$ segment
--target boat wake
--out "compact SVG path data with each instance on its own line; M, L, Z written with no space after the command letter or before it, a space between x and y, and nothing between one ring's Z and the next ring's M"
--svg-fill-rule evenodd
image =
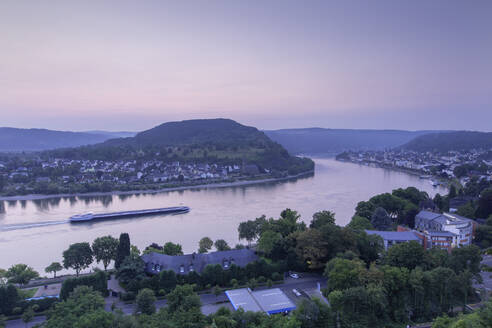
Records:
M10 231L15 230L28 229L40 227L56 225L65 224L71 222L68 220L62 220L58 221L50 221L33 223L29 223L12 225L8 225L0 226L0 231Z

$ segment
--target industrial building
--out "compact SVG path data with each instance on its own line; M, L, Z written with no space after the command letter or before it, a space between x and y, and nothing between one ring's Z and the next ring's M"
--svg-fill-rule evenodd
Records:
M225 293L235 310L241 308L245 311L250 311L257 312L262 311L268 314L285 313L292 311L296 308L295 304L278 288L269 289L256 291L252 291L248 288L241 288L243 289L228 290Z

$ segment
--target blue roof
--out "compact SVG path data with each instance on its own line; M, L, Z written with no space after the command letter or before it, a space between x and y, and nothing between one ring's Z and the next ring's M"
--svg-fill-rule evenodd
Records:
M433 220L439 217L440 216L442 216L442 214L428 211L422 210L417 215L418 218L423 219L429 220Z
M277 288L253 291L247 288L241 288L243 289L227 290L225 293L235 310L241 308L245 311L251 311L256 312L263 311L270 314L289 312L296 308L295 304L293 303L281 289Z
M377 235L381 236L384 240L405 241L410 241L414 240L416 241L420 241L420 239L414 232L410 231L382 231L370 230L366 230L366 233L372 235Z
M433 236L440 237L438 236L445 237L452 237L457 235L451 232L445 231L428 231L428 233L431 237Z

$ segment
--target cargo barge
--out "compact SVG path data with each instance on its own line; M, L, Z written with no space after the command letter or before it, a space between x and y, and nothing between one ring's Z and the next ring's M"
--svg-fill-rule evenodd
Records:
M70 222L73 223L85 222L99 220L112 219L141 216L153 215L162 214L180 214L189 212L190 208L185 206L180 206L176 207L172 207L153 209L139 210L118 212L106 213L95 214L91 213L76 215L69 218Z

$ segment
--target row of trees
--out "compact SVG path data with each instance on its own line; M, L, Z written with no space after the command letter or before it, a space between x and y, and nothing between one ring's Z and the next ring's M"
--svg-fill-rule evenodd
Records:
M266 257L272 260L285 263L286 269L299 270L323 271L328 279L328 288L324 293L329 299L339 324L343 327L388 327L392 325L431 319L439 314L450 312L454 305L463 305L472 295L471 281L474 276L478 278L481 257L479 248L475 246L456 248L449 254L445 251L437 249L426 250L418 242L404 243L391 247L388 251L384 251L381 237L366 234L364 229L370 229L378 208L388 208L388 216L397 221L406 216L411 208L418 208L416 204L428 199L426 195L413 188L396 190L391 194L380 195L358 205L358 213L346 227L336 226L334 213L327 211L317 212L308 226L300 220L298 213L288 209L282 212L278 219L262 217L241 223L238 229L240 238L245 239L249 242L257 241L258 250Z

